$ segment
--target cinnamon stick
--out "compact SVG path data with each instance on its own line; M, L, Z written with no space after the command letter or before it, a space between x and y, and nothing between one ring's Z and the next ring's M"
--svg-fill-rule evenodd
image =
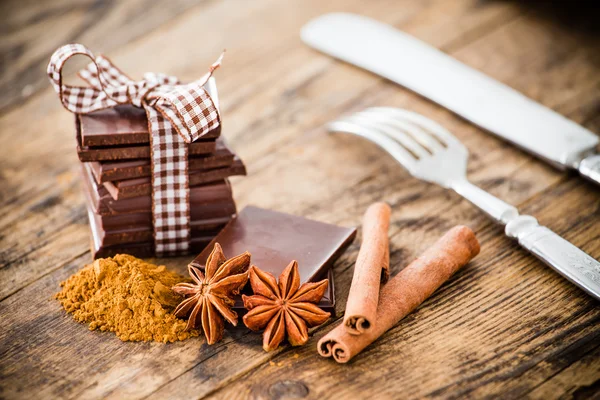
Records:
M349 333L353 335L362 334L370 330L373 322L376 318L380 287L380 281L386 281L389 277L389 248L388 233L391 210L388 204L382 202L378 202L371 205L366 211L363 218L362 241L355 266L343 323Z
M324 357L333 357L338 363L345 363L374 341L422 303L427 298L453 274L478 254L480 249L479 244L472 230L464 226L457 226L450 230L431 247L383 286L380 293L377 314L371 329L364 334L358 336L349 334L342 323L322 338L318 344L318 351Z

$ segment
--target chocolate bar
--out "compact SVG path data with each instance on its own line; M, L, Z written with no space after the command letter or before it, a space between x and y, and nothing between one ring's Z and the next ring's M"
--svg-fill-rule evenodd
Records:
M138 160L88 162L97 184L112 181L138 178L145 177L150 177L151 173L150 159L142 159ZM226 167L233 164L235 156L223 141L217 141L215 152L209 155L194 157L189 157L188 164L189 171L203 170Z
M120 181L108 182L102 183L113 199L117 200L134 197L151 195L152 191L152 186L150 177L130 179ZM194 171L189 173L189 183L190 187L197 186L213 182L221 181L226 178L237 175L246 175L246 168L239 158L236 158L233 164L228 167L206 170Z
M148 145L150 141L147 118L145 110L131 105L120 105L115 107L97 111L87 114L76 114L76 124L81 133L81 146L97 147L100 146L114 146L143 144ZM206 134L201 138L206 139L213 139L219 137L221 129L220 126Z
M246 206L237 217L230 221L205 250L192 261L203 268L214 244L218 242L221 246L226 257L231 257L249 250L251 254L251 262L262 270L273 274L277 277L286 266L293 260L298 260L302 282L308 281L325 274L325 272L352 242L356 234L356 229L337 226L283 213L267 210L252 206Z
M83 186L85 195L87 200L94 212L103 216L130 213L151 213L152 201L151 196L141 196L133 198L118 200L114 200L103 185L98 185L95 181L88 166L82 163ZM233 200L230 184L226 179L221 182L190 188L189 194L191 219L194 220L214 218L228 216L235 214L236 212L235 202Z
M97 147L87 147L78 145L77 149L79 160L83 162L98 161L111 161L118 160L141 159L149 159L151 154L150 151L150 146L139 145L131 146ZM216 146L216 140L198 140L188 145L188 155L202 155L214 153Z
M99 219L98 224L105 230L111 232L126 229L131 229L152 230L152 215L149 211L145 213L133 213L110 215L99 215ZM208 230L222 228L229 222L232 216L231 214L219 217L203 218L198 218L209 212L202 212L194 211L193 215L198 219L190 221L191 230Z
M99 238L95 233L90 218L90 226L92 234L91 243L91 251L94 259L99 258L111 257L117 254L123 253L132 255L141 258L155 256L153 241L138 243L130 243L107 246L102 246ZM190 252L192 253L202 251L210 241L212 237L192 237L190 244Z
M109 246L133 243L152 242L153 240L153 234L152 230L144 230L146 231L132 229L130 230L125 230L113 233L104 231L99 232L99 242L103 246ZM221 229L215 229L211 231L196 231L192 230L192 237L195 238L205 239L209 242Z
M97 214L88 206L88 217L95 220L93 222L95 232L98 238L98 242L103 246L108 246L132 243L149 242L153 242L153 235L152 226L146 227L141 226L137 227L132 227L113 229L109 231L104 229L101 219L101 216ZM206 225L201 219L190 224L192 237L210 239L217 235L225 224L215 225L209 221Z

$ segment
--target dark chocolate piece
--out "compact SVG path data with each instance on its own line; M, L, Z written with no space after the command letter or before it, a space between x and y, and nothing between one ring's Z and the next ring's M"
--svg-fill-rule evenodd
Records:
M134 230L129 230L116 233L112 233L104 231L100 235L99 240L102 246L109 246L133 243L149 242L153 242L153 234L151 230L146 231ZM209 241L219 232L219 229L212 231L200 231L198 232L192 231L192 237L202 239Z
M151 154L149 144L133 144L117 146L104 146L94 147L84 146L82 136L81 127L80 123L76 123L76 130L77 150L80 161L84 162L95 161L107 161L137 159L149 159ZM216 142L222 139L200 139L188 145L188 156L214 153L216 149Z
M326 275L313 279L316 281L322 279L328 279L329 283L326 291L320 302L317 305L325 311L330 312L332 317L336 317L335 306L335 290L333 269L329 269ZM243 301L242 304L243 307Z
M98 239L94 239L102 246L108 246L132 243L149 242L153 242L153 233L152 228L148 229L138 227L134 228L130 228L108 231L104 230L102 226L101 216L97 214L88 206L88 217L93 220L93 230ZM197 221L191 228L191 232L192 238L197 238L210 240L217 235L224 225L213 226L215 225L203 226L201 221Z
M152 230L152 215L149 211L145 213L132 213L112 215L99 215L99 224L104 230L112 232L127 229L133 229ZM191 229L199 231L202 230L222 229L231 218L231 214L223 217L199 219L190 221ZM194 215L197 216L198 212L194 211Z
M102 183L113 199L117 200L141 196L146 196L151 195L152 191L151 177L129 179L120 181L108 182ZM242 175L246 175L246 170L244 165L240 159L237 157L233 164L228 167L209 170L194 171L189 173L189 186L192 187L214 182L220 181L231 176Z
M112 181L138 178L145 177L150 177L151 173L150 159L142 159L140 160L134 160L93 162L89 162L92 172L97 183L102 183ZM230 166L234 161L234 155L228 147L221 141L217 141L216 145L216 149L213 154L188 158L188 167L190 172L193 171L220 168Z
M190 198L190 211L192 220L198 220L230 216L236 213L235 203L233 199L230 184L226 179L221 182L190 188L189 194ZM115 215L129 213L151 213L152 201L151 196L141 196L133 198L118 200L114 200L106 190L103 185L97 185L93 177L89 168L86 164L82 164L83 186L85 195L88 202L96 213L103 215Z
M98 146L132 144L145 144L149 143L148 125L145 110L141 108L137 108L132 105L121 105L116 107L80 116L81 124L76 118L76 126L78 131L83 124L83 142L78 142L85 146ZM204 87L211 96L216 107L219 108L219 103L217 89L214 80L210 79ZM202 137L205 139L214 138L219 137L221 128L219 127L207 133Z
M137 145L135 146L105 147L92 148L90 147L77 146L78 156L81 162L100 161L129 160L132 159L150 159L150 146ZM188 148L188 155L201 155L214 153L216 148L216 144L214 140L205 141L199 140L190 144Z
M248 250L251 254L251 263L257 266L262 270L273 274L277 277L292 260L298 261L300 275L302 283L324 275L326 271L351 243L356 235L356 229L337 226L283 213L263 209L252 206L248 206L217 235L206 249L195 258L193 262L203 268L214 244L218 242L221 246L226 257L232 257Z
M84 146L100 146L141 144L145 144L149 143L149 139L148 122L144 108L138 108L131 105L123 105L82 115L76 114L76 123L80 125L82 139L81 144Z
M150 142L147 117L144 109L136 107L132 105L121 105L115 107L97 111L87 114L76 114L76 123L80 126L81 134L81 145L94 147L101 146L114 146L140 144L149 144ZM204 139L213 139L219 137L221 129L220 126L201 137Z
M102 246L95 243L92 234L91 251L93 259L109 257L122 253L132 255L139 258L152 257L155 255L154 246L154 242L133 243L116 245L114 246ZM192 238L191 241L190 253L202 251L210 241L210 239L196 238Z

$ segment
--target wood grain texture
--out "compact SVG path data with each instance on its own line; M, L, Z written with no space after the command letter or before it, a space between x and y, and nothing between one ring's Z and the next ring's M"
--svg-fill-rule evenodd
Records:
M131 0L126 2L87 0L81 1L63 0L48 2L41 2L33 0L8 0L0 3L0 28L3 38L0 48L2 63L0 70L0 91L4 94L0 99L0 112L17 105L47 86L46 67L48 59L54 50L65 43L83 43L98 53L102 52L107 53L129 42L140 38L196 5L210 2L207 0L181 0L169 1L169 8L158 3L139 0Z
M308 19L326 12L343 10L371 16L415 35L595 131L600 131L598 37L548 18L534 8L523 8L510 1L473 0L416 2L407 0L345 1L176 1L170 8L140 1L106 3L61 1L51 3L35 2L17 10L11 1L0 5L10 39L2 45L3 61L14 60L10 70L3 70L0 86L5 90L0 117L0 294L0 398L87 398L279 398L292 397L460 398L469 397L545 398L594 397L600 392L598 354L600 314L598 304L507 239L484 215L454 194L412 178L375 146L352 137L326 134L322 125L342 114L376 104L403 107L425 114L449 128L470 149L469 176L475 183L530 214L596 258L600 258L600 189L576 177L565 175L414 94L356 68L335 61L302 45L298 30ZM348 365L340 366L317 356L316 341L337 322L317 330L307 346L263 353L260 336L243 328L227 329L224 341L211 347L198 338L175 344L121 343L113 334L92 332L66 315L52 298L60 282L90 261L87 220L80 190L71 115L62 109L42 72L53 48L71 39L84 40L95 51L102 51L135 78L149 70L173 74L186 81L197 77L223 48L229 49L222 69L217 73L226 139L247 164L249 177L232 179L238 206L251 204L345 225L358 225L366 207L373 201L387 201L393 208L391 231L391 270L396 273L453 225L465 224L476 230L483 252L420 307ZM342 317L360 239L335 264L338 315ZM184 38L196 37L199 27L214 33L208 44L189 47ZM188 258L160 260L183 274ZM16 95L29 84L35 94L25 98Z

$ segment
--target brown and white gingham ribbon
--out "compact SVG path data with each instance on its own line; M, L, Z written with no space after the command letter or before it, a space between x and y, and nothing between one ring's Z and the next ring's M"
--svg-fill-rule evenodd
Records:
M188 144L220 125L220 117L218 111L209 94L203 87L215 69L219 67L223 55L209 68L209 72L199 80L182 85L176 77L148 72L141 81L134 81L113 65L111 61L101 55L96 57L82 44L68 44L57 49L51 57L47 70L50 81L58 94L64 107L74 113L84 114L122 104L131 104L146 109L150 134L151 151L154 241L157 255L174 255L188 253L191 239L188 170ZM93 61L86 68L79 72L79 76L88 83L89 87L70 86L62 83L62 68L66 61L74 55L85 55Z

